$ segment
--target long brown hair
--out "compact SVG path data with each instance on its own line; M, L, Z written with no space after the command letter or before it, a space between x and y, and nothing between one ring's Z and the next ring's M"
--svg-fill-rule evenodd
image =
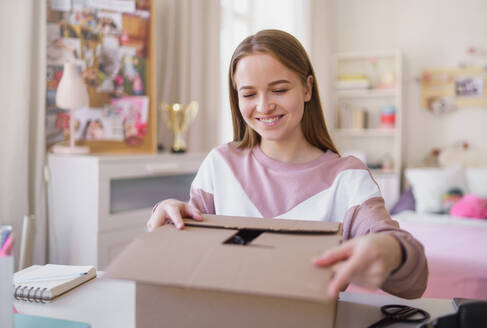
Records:
M260 143L260 136L246 124L239 109L238 102L238 94L234 78L235 71L239 60L246 56L257 52L266 53L272 55L288 68L295 72L299 77L304 85L309 75L313 76L312 93L311 99L305 103L304 111L301 123L301 129L306 140L312 145L324 151L330 150L338 154L336 147L331 139L325 122L317 85L317 80L311 63L305 50L298 40L289 33L279 30L263 30L253 35L249 36L240 43L234 52L230 63L229 76L229 85L230 101L234 134L233 140L237 143L238 147L247 148L251 148Z

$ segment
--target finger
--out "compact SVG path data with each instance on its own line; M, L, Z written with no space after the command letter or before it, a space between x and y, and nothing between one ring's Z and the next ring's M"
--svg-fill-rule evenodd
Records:
M333 274L334 274L339 271L342 270L342 269L345 264L345 262L343 261L339 261L341 262L338 262L330 266L331 271L332 269Z
M184 209L184 214L191 217L196 220L199 221L203 221L203 219L199 210L193 206L189 204L185 204Z
M330 282L328 290L328 296L333 299L337 298L340 291L347 287L350 282L355 274L356 270L358 270L358 266L355 260L351 260L344 265L336 272L334 276Z
M165 212L163 211L158 211L156 210L151 216L146 225L149 232L160 226L164 225L167 220L165 216Z
M181 215L179 207L171 206L166 209L168 215L170 220L173 222L178 229L182 229L184 226L184 222Z
M353 244L349 243L346 243L334 248L327 251L319 257L313 259L313 264L317 266L328 266L337 262L345 260L350 257L352 252Z

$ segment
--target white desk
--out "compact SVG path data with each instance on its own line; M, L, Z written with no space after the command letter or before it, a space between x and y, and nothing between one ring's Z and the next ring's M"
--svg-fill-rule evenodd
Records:
M75 289L51 303L41 304L15 301L15 305L19 313L59 318L90 323L92 328L119 327L128 327L133 328L135 324L135 284L131 282L97 278ZM340 294L337 313L337 328L344 328L365 327L382 318L379 308L384 304L405 304L421 308L427 311L433 318L454 312L451 300L447 299L420 299L411 301L391 296L372 294L344 293ZM411 324L397 324L390 327L403 327L412 328Z

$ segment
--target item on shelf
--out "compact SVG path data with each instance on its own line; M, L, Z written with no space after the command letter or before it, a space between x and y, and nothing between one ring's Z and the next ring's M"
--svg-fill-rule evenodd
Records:
M178 104L178 103L170 105L163 103L161 105L163 116L166 124L169 128L173 132L175 137L172 148L172 153L182 153L186 152L186 142L184 139L184 134L192 121L194 120L198 112L199 105L196 101L192 101L187 105Z
M76 124L74 116L74 110L89 106L89 98L87 90L83 80L78 72L76 65L72 62L68 62L64 64L63 73L58 86L55 102L58 107L66 109L70 111L69 116L69 146L58 144L54 145L52 149L53 153L68 154L86 154L90 152L90 147L75 145L75 132Z
M369 162L368 164L367 162L367 167L371 170L377 170L382 168L382 164L380 163Z
M376 87L376 88L381 89L394 89L396 86L395 81L395 77L393 72L388 71L382 73L380 78L380 82Z
M50 302L57 297L78 286L96 277L96 270L94 266L77 266L67 265L47 264L45 265L34 265L15 273L13 279L14 292L14 297L18 300L34 301L40 303Z
M336 88L341 90L358 89L367 89L371 87L371 83L369 79L364 75L342 75L340 76L339 76L335 83Z
M343 129L351 128L352 117L352 109L349 104L342 104L339 108L338 124L338 128Z
M376 89L379 83L378 71L377 64L377 57L373 56L372 56L368 58L370 65L370 72L369 76L371 81L371 87Z
M367 113L364 109L358 108L360 109L354 109L352 113L352 128L355 129L363 129L367 128L367 121L368 117Z
M395 106L385 106L380 109L380 128L394 128L395 126L395 119L396 115L395 113L396 111Z
M381 169L384 171L392 171L393 169L393 157L389 154L385 154L381 160Z

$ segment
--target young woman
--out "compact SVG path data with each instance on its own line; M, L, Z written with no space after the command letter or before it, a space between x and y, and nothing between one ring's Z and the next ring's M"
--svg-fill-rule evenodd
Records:
M234 131L234 142L214 148L203 162L191 187L189 204L168 198L156 205L147 226L150 231L171 220L179 229L183 228L182 216L202 220L200 213L254 217L286 218L343 222L343 244L313 260L314 265L332 268L335 273L328 290L329 297L334 298L352 282L368 288L379 288L405 298L420 297L425 290L428 272L423 246L392 220L386 209L378 187L366 166L355 157L340 157L331 139L325 124L314 71L307 55L299 41L285 31L265 30L247 38L236 48L231 61L229 75L230 100Z

